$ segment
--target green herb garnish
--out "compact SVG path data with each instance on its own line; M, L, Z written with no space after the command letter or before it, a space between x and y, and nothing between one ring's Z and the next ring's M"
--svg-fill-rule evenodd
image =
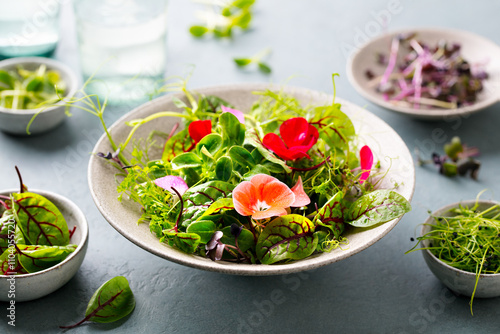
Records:
M107 323L114 322L130 314L135 309L135 299L133 293L130 288L128 280L122 276L117 276L104 283L93 295L88 304L85 314L85 318L73 325L69 326L60 326L60 328L67 329L75 328L85 322L90 321L100 323Z
M202 12L198 15L204 22L204 24L190 26L189 32L195 37L201 37L211 33L216 37L221 38L231 38L233 35L233 30L237 27L242 30L246 30L249 28L252 17L252 7L256 0L215 1L208 0L202 2L207 4L207 10Z
M478 283L480 274L498 274L500 270L500 205L494 205L482 211L478 210L479 204L477 203L471 208L461 205L442 216L434 216L434 221L429 232L418 238L419 243L425 241L428 246L417 249L418 243L408 252L427 249L440 260L455 268L476 274L476 281L470 302L471 314L473 301Z
M35 109L50 104L58 102L65 93L66 89L66 83L62 81L58 72L54 70L48 70L45 64L41 64L36 70L32 71L26 70L22 66L18 66L15 70L10 71L0 70L0 107L16 110L21 109Z
M269 65L263 62L262 59L268 55L271 51L270 49L266 49L253 56L249 58L235 58L233 59L236 65L241 68L247 67L247 66L252 64L256 64L260 71L266 74L268 74L272 71Z

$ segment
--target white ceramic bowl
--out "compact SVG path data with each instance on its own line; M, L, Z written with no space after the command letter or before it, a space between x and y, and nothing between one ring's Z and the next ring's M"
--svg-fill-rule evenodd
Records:
M63 122L66 118L64 102L58 104L58 105L47 108L32 109L14 110L0 107L0 130L10 134L19 135L27 135L27 126L35 114L38 114L29 129L31 135L41 134L54 128ZM24 58L13 58L0 61L0 69L9 70L15 69L18 64L29 70L35 70L42 64L46 65L48 69L59 71L62 80L67 84L65 97L70 97L74 95L78 89L78 81L76 76L72 70L64 64L56 60L42 57L28 57Z
M12 285L15 291L15 296L14 301L19 302L33 300L48 295L61 287L69 281L76 273L80 267L84 259L87 250L88 242L88 224L85 216L78 206L68 199L60 195L51 192L33 189L29 191L42 195L52 201L61 212L68 224L70 230L76 225L76 229L70 241L71 244L77 245L77 249L68 256L67 258L57 265L39 272L12 276L16 279L9 281L10 276L0 275L0 301L10 301L8 294L11 287L11 282L16 282ZM0 190L0 194L5 195L18 191L18 189Z
M156 255L171 261L200 269L238 275L270 275L285 274L312 269L345 259L369 247L386 235L397 223L401 218L367 229L349 227L344 235L349 239L349 245L342 250L337 249L327 253L316 254L304 259L283 264L266 265L238 264L225 261L214 262L207 258L198 255L188 254L160 242L158 238L151 233L148 224L137 224L141 214L141 209L136 203L126 200L120 203L117 199L118 195L114 176L118 171L100 157L92 155L89 162L88 177L91 194L98 208L108 222L119 232L135 244ZM380 159L382 172L389 169L387 176L380 182L380 188L393 188L395 183L401 185L395 190L411 201L415 184L415 172L412 158L405 143L393 129L379 118L364 109L337 97L336 102L342 103L342 109L351 119L359 136L360 142L370 145L376 160ZM268 89L277 91L281 89L299 99L303 105L327 105L333 103L331 95L302 88L263 84L235 84L196 89L200 93L217 96L231 103L239 110L247 111L258 98L253 92ZM169 110L180 111L171 100L173 96L183 99L183 95L171 94L156 99L135 109L115 122L109 129L116 143L124 141L131 129L124 122L145 117L156 112ZM134 138L146 138L153 129L165 132L169 132L178 119L171 117L162 117L146 124L135 132ZM92 152L108 152L112 150L107 137L103 135ZM151 159L161 157L161 152L150 152Z
M471 296L474 289L477 274L455 268L441 261L428 250L423 250L422 254L428 266L435 276L445 284L450 289L460 294L467 296ZM475 296L479 298L487 298L500 296L500 274L481 274L479 280ZM432 216L453 216L453 213L448 212L452 209L459 207L459 205L471 207L475 206L476 200L469 200L449 205L441 208L433 213L425 222L421 231L421 235L428 233L432 227L428 225L436 223ZM499 203L494 201L479 200L478 210L484 210ZM426 247L429 245L429 241L424 239L423 246Z
M358 49L349 59L347 66L347 72L349 81L362 96L381 107L416 118L430 120L445 120L450 117L465 116L484 109L498 102L500 98L500 46L481 36L465 31L441 28L414 28L388 32L370 41ZM383 99L382 94L378 93L365 74L367 70L371 70L376 76L384 74L385 66L378 65L376 55L380 53L388 55L393 37L400 33L416 32L418 39L430 45L436 45L441 39L451 43L456 42L461 45L461 53L464 59L472 63L482 63L487 61L485 68L490 77L483 82L484 88L473 105L460 107L455 109L427 108L418 109L397 105Z

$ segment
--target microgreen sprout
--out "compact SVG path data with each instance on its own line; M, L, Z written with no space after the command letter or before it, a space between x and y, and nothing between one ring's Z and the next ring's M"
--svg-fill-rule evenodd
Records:
M256 64L259 69L262 73L269 74L270 74L272 70L271 70L270 66L262 61L262 59L266 57L270 54L271 50L270 48L264 50L249 58L235 58L233 59L236 65L241 68L244 68L252 64Z
M199 38L211 33L216 37L221 38L231 38L233 35L233 29L237 27L244 31L245 30L249 29L250 23L252 19L252 8L256 0L236 0L232 1L218 0L199 0L195 2L203 3L207 5L207 10L197 13L198 18L205 23L191 26L189 30L193 36Z
M429 226L433 228L424 235L417 238L417 243L409 252L427 249L441 261L455 268L476 274L476 281L470 303L472 315L472 305L480 274L498 274L500 270L500 205L495 205L483 210L478 210L480 204L476 203L472 208L461 205L442 216L433 216L435 222ZM416 249L420 242L423 247Z
M461 142L460 137L453 137L450 143L446 143L444 146L445 155L440 155L437 153L432 153L432 160L423 160L418 149L415 149L415 152L419 166L422 166L428 164L433 164L439 167L439 172L444 175L450 177L458 175L465 176L468 172L472 179L477 180L479 170L481 163L472 157L479 155L479 150L474 147L469 147Z
M461 48L460 44L441 41L434 46L425 44L417 39L414 33L398 34L393 38L388 56L381 54L377 54L377 60L379 65L385 66L385 72L380 76L376 76L371 68L365 72L367 78L383 96L385 100L397 105L412 107L416 109L422 108L436 108L452 109L473 104L477 100L477 96L483 90L483 81L488 78L488 74L483 70L484 64L471 64L461 56Z
M47 65L43 64L36 69L32 71L26 69L20 66L13 70L8 71L4 70L0 70L0 107L16 110L23 109L34 109L46 106L48 104L55 103L60 100L60 96L65 94L66 88L66 83L60 77L59 72L47 69Z

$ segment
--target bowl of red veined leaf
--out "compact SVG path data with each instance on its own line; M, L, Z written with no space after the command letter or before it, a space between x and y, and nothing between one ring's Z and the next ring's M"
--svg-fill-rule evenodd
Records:
M33 300L48 295L63 286L76 274L82 263L86 253L88 242L88 226L85 216L78 206L68 199L60 195L47 191L28 189L10 189L0 191L0 301L9 302L9 307L16 302Z
M470 32L444 28L416 28L392 31L375 38L359 48L350 58L347 67L349 81L359 93L372 102L390 110L417 118L431 120L441 120L459 115L465 116L484 109L499 102L500 46L485 38Z
M420 244L421 248L412 250L421 250L426 262L433 274L452 290L460 294L471 297L471 313L473 297L483 298L500 297L500 203L493 201L476 199L463 201L445 206L432 213L422 226L421 235L415 248Z
M211 87L190 91L183 85L180 93L164 96L143 105L118 120L97 143L89 163L89 182L91 193L98 208L111 225L132 242L154 254L174 262L201 269L239 275L263 275L282 274L311 269L344 259L365 249L385 236L409 209L415 183L413 162L407 147L394 130L374 115L353 104L330 95L301 88L262 84L241 84Z

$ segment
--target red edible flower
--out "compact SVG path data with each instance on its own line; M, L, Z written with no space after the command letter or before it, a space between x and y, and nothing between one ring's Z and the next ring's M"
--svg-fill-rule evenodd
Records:
M202 139L202 138L211 133L212 129L212 127L211 120L197 120L189 124L188 131L190 136L193 140L195 145L196 144Z
M281 138L277 135L273 133L266 134L263 139L263 145L284 160L293 160L304 157L310 158L307 152L317 141L319 137L318 130L313 125L309 124L305 118L300 117L288 119L280 127L280 132Z
M370 171L373 165L373 155L371 149L366 145L361 148L360 153L360 167L362 171L362 173L360 177L360 183L362 184L369 176L370 175Z

